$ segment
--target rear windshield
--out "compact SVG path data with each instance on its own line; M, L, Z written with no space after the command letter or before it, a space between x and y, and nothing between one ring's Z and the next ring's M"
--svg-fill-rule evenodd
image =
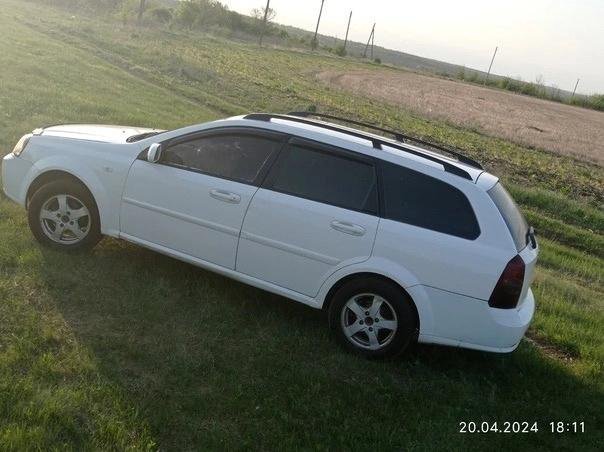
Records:
M501 184L497 183L488 193L495 204L498 208L510 232L518 251L520 251L526 247L528 238L527 237L529 226L513 199Z

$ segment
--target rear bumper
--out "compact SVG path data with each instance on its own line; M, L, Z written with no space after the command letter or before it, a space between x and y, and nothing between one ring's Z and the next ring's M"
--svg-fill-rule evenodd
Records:
M2 159L2 188L7 197L20 205L25 206L26 191L24 188L26 177L33 165L32 163L19 157L17 157L12 154L9 154Z
M420 331L419 341L425 343L431 343L499 353L509 353L516 349L530 324L535 313L535 302L532 290L528 290L525 297L516 309L497 309L489 307L487 302L430 288L425 288L429 295L433 319L433 331Z

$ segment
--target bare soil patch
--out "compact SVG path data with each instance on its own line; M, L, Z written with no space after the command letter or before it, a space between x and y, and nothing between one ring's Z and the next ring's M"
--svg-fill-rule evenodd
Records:
M554 359L567 362L571 362L575 361L578 357L577 355L563 350L551 344L545 339L538 336L529 330L526 335L524 339L535 347L543 352L547 356Z
M326 71L316 74L319 80L329 85L348 90L356 94L370 96L432 118L442 120L496 137L503 138L527 146L547 150L603 165L604 161L604 113L484 87L408 72L388 70L355 72Z

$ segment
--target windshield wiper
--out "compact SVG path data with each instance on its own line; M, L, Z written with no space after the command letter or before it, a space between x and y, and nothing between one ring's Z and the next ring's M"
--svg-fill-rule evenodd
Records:
M127 138L126 142L128 143L132 143L136 142L141 141L147 138L158 135L159 134L164 132L161 131L155 131L153 132L149 132L137 135L132 136L128 138Z

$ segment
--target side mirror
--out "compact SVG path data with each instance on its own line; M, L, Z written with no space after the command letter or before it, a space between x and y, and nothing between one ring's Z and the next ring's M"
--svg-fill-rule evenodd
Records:
M147 153L147 161L151 163L156 163L160 161L162 153L162 148L161 144L157 143L153 143L150 147Z

